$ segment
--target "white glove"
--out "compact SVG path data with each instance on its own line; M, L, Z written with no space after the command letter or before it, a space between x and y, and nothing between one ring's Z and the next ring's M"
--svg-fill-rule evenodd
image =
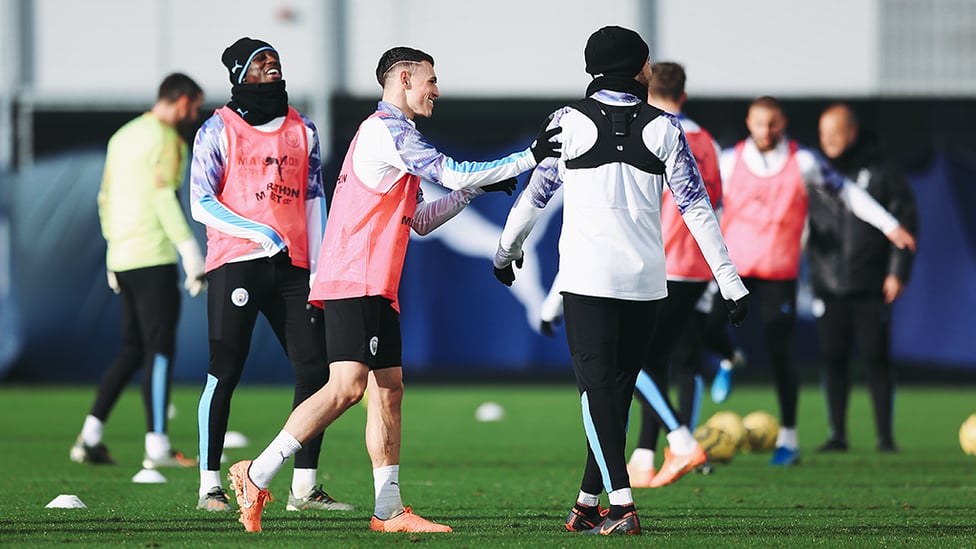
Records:
M121 289L118 282L115 272L108 270L107 273L107 283L110 288L116 295L120 294Z
M206 289L206 281L203 277L205 273L205 263L199 246L195 239L191 238L178 244L177 249L181 257L183 268L186 276L184 286L191 297L195 297L201 293Z

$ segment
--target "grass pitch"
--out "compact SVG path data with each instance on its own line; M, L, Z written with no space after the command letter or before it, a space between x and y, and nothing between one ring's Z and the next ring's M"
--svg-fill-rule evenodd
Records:
M135 484L130 480L142 467L144 420L137 390L128 389L108 422L105 440L120 466L96 467L71 463L67 455L94 396L94 387L0 387L0 546L237 547L243 545L278 547L647 547L974 547L976 539L976 458L962 454L958 441L959 426L976 408L972 387L898 388L895 435L902 452L895 455L877 454L869 403L863 387L855 388L849 414L851 449L847 454L816 454L813 449L827 438L823 399L817 387L805 387L800 402L801 466L786 469L767 466L769 454L742 454L710 475L691 474L664 488L634 490L645 534L636 538L597 538L564 532L562 523L577 493L584 452L578 397L573 386L408 386L404 404L404 440L400 480L405 503L424 516L453 526L454 534L380 534L367 531L373 496L371 471L363 440L365 409L357 405L327 432L318 476L329 493L360 508L356 511L315 514L284 511L292 471L287 465L270 488L277 499L265 509L263 534L247 534L233 513L214 514L196 510L198 471L163 469L166 484ZM249 437L250 447L225 451L229 462L253 458L282 426L291 402L290 388L243 386L236 393L229 427ZM178 387L172 396L178 414L169 424L174 447L196 454L196 405L200 387ZM704 419L720 409L744 414L759 409L777 412L771 386L737 387L728 402L720 407L708 401L701 412ZM501 422L481 423L473 418L478 404L497 401L507 412ZM46 504L60 494L76 494L88 509L45 509Z

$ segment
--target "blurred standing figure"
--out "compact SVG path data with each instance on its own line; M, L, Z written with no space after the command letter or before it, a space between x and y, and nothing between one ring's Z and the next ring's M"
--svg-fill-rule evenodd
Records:
M102 377L94 403L70 456L73 462L98 464L115 464L102 440L104 424L125 386L137 371L142 370L142 394L146 418L144 467L176 466L193 467L197 462L172 449L167 432L167 413L180 302L177 262L179 254L186 277L184 287L191 296L197 296L206 286L202 278L204 265L200 248L192 234L177 195L186 167L187 147L177 130L178 125L195 121L203 99L202 89L187 75L175 73L166 77L159 87L157 100L152 109L121 127L109 140L98 204L101 229L107 244L106 260L108 285L121 299L122 344L116 359Z
M656 352L649 354L638 377L635 394L641 407L641 420L637 444L627 465L632 487L658 487L669 484L693 468L704 465L690 456L679 456L665 449L665 459L659 474L655 472L654 460L660 426L664 426L668 435L682 425L692 429L701 403L702 371L701 349L705 342L704 325L697 316L696 307L713 278L712 272L695 239L686 225L672 193L662 193L661 217L668 295L661 303L650 347ZM719 164L720 149L710 133L684 114L682 108L687 99L685 70L680 64L672 62L653 63L648 89L648 103L676 116L680 123L698 167L712 207L717 213L721 203L722 185ZM724 353L716 378L725 382L722 402L731 385L731 364L736 352L722 323L710 339L716 351ZM664 403L672 373L678 381L679 411L677 416L672 415L672 408Z
M785 136L787 120L779 101L772 97L764 96L753 101L748 110L746 122L750 137L722 153L720 163L724 185L724 212L721 222L730 255L750 291L758 295L767 351L774 375L782 426L770 464L778 466L795 465L800 461L796 425L799 388L797 373L790 356L790 343L796 316L796 289L800 264L801 240L808 209L807 185L819 187L841 202L857 217L879 230L897 247L915 250L914 237L887 211L863 189L831 169L823 158ZM722 307L716 305L713 309L714 317L722 314Z
M809 201L809 231L807 249L814 292L823 308L815 307L820 345L826 364L823 378L831 430L829 439L820 447L820 451L847 451L846 416L850 389L849 370L850 355L855 340L865 365L874 410L879 452L897 452L893 434L894 373L890 357L890 305L899 297L908 281L914 257L912 251L895 247L873 228L851 214L843 205L819 192L813 192ZM913 194L903 174L891 163L884 159L875 140L860 130L855 114L847 104L835 104L826 109L818 120L821 148L833 168L865 190L892 213L911 232L917 231L918 216Z
M221 57L233 86L231 101L203 123L195 139L191 172L192 217L207 226L209 370L198 408L201 465L198 508L210 511L230 510L229 500L220 480L220 464L228 422L232 395L242 375L258 313L263 313L287 356L295 373L294 408L329 381L320 315L307 306L310 278L315 269L324 229L326 212L318 134L313 122L289 105L279 54L269 43L245 37L226 48ZM312 438L297 455L287 510L352 510L352 505L335 501L316 482L322 435Z
M584 47L585 69L592 77L585 98L555 111L546 122L548 128L562 128L560 158L542 160L509 214L494 259L495 277L510 286L523 257L522 244L558 188L564 188L563 219L559 247L559 288L564 300L566 335L578 385L587 452L580 490L564 525L568 531L604 535L641 533L625 457L626 429L638 374L643 363L666 363L670 345L656 346L656 328L669 295L661 217L662 199L666 186L718 284L734 324L746 315L747 292L730 259L689 143L677 117L646 104L651 70L648 45L637 32L612 25L593 32ZM668 437L678 470L706 461L704 452L686 427L676 423ZM610 506L605 514L600 505L601 494L606 491ZM677 417L669 401L661 395L669 417ZM678 473L665 475L672 482Z

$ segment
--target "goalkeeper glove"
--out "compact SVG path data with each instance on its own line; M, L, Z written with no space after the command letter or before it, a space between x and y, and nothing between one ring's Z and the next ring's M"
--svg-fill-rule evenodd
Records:
M177 244L177 248L182 260L182 265L186 276L184 286L191 297L195 297L201 293L206 289L206 281L204 278L205 270L205 263L200 248L195 239L191 238Z

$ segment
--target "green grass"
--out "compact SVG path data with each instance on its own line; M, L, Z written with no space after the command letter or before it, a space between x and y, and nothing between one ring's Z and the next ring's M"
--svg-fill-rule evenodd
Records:
M287 466L270 487L278 500L266 508L263 534L246 534L233 514L211 514L196 510L198 471L163 469L167 484L133 484L130 479L141 467L144 417L136 389L127 390L107 425L106 442L121 465L112 468L72 464L66 456L94 396L94 388L0 387L0 546L236 547L244 544L274 547L589 547L593 546L718 547L973 547L976 540L976 458L964 455L958 445L958 427L975 408L972 388L898 388L896 437L902 451L895 455L876 454L869 403L862 387L856 388L850 411L851 450L847 454L818 455L812 450L826 438L823 399L815 386L803 390L800 413L802 465L788 469L768 467L769 454L742 454L710 476L693 474L666 488L634 491L645 534L639 538L594 538L564 532L562 522L577 493L584 450L578 398L572 386L408 386L404 405L405 433L400 480L405 501L423 515L454 527L454 534L378 534L367 531L373 496L370 466L363 442L364 408L356 406L328 431L319 475L330 493L359 507L359 511L316 515L284 512L291 474ZM291 398L289 388L243 386L236 393L230 428L245 433L251 440L249 448L226 451L229 462L254 457L282 426ZM179 387L172 396L179 415L170 423L173 445L195 455L197 387ZM771 387L738 387L723 408L743 414L758 409L777 411ZM498 423L476 423L474 409L489 399L505 406L506 418ZM45 505L59 494L76 494L88 509L45 509ZM701 415L706 418L720 408L707 401Z

